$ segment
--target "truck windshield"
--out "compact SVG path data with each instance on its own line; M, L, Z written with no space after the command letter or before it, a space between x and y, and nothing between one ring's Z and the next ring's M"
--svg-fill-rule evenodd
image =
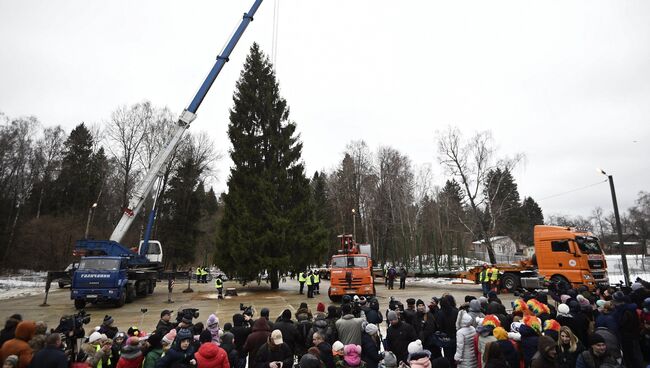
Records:
M578 245L580 250L584 253L589 254L601 254L602 252L598 242L598 239L594 237L582 237L578 236L575 241Z
M79 264L79 268L78 269L82 270L86 269L95 270L107 270L114 271L120 269L120 260L112 259L82 259Z
M333 257L331 267L334 268L359 267L364 268L368 266L368 262L367 257L359 256L351 256L347 257Z

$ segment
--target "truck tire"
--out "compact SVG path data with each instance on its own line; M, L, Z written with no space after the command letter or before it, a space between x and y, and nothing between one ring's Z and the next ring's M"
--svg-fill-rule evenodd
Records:
M136 291L134 286L127 286L126 289L126 303L130 303L134 301L136 297Z
M551 282L558 284L562 283L566 283L567 284L564 284L570 288L571 287L571 283L569 282L567 278L561 275L554 275L550 278Z
M58 284L58 286L60 289L65 288L66 284L63 282L59 281Z
M340 302L342 300L342 296L334 295L331 294L329 290L328 291L328 295L331 301L334 302Z
M115 304L116 307L118 308L123 307L126 301L126 290L121 290L121 294L119 300L118 298Z
M505 273L501 279L501 285L510 292L514 292L516 289L520 287L520 277L517 275L510 273Z
M75 308L79 310L85 308L86 304L86 301L83 299L76 299L75 298L74 303Z
M147 287L147 294L153 294L155 286L155 280L149 280Z

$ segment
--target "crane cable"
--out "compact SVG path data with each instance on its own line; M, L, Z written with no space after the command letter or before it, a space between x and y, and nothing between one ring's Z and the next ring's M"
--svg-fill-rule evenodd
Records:
M271 56L271 60L274 69L276 69L277 61L277 50L278 36L279 14L280 0L274 0L273 21L272 39Z
M567 194L582 190L598 185L602 184L608 181L608 179L605 179L605 180L594 183L581 187L577 188L564 192L552 195L539 199L537 199L538 202L544 200L548 199L553 198Z

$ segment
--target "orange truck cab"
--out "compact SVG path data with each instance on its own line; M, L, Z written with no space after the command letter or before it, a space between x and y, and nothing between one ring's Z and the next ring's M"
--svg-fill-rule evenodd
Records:
M372 270L371 247L367 244L356 244L353 239L352 235L339 235L341 247L337 254L332 256L330 266L330 287L328 291L329 298L333 301L340 301L344 295L375 296L374 280Z
M539 274L548 280L569 282L571 286L586 285L590 290L600 285L609 285L606 260L597 238L588 232L566 227L552 226L535 226L534 232L535 258Z

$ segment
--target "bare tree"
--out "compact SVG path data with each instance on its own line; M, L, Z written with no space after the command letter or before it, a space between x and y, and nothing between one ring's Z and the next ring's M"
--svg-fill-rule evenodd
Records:
M43 132L43 137L36 142L35 159L35 165L38 172L41 187L39 191L35 218L40 218L43 200L46 194L45 192L50 183L55 179L54 175L60 164L63 150L63 145L66 139L64 130L59 126L45 128Z
M496 213L490 211L495 205L492 198L485 195L484 189L489 171L499 167L511 170L524 158L520 153L513 158L495 159L495 150L492 140L492 134L488 131L478 132L467 140L463 138L462 134L456 127L450 127L442 132L437 132L437 138L439 161L451 175L458 179L464 190L465 202L473 218L478 226L478 231L485 244L491 264L495 263L496 259L490 239L492 235L492 222L496 217ZM485 212L490 214L493 216L485 216ZM472 232L471 227L467 229Z

